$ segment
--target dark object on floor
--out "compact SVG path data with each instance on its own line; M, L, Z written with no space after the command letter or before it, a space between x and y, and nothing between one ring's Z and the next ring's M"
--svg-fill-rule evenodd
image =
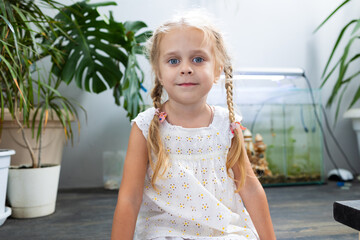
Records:
M341 223L357 230L360 231L360 200L354 200L350 201L338 201L334 202L333 207L333 216L335 220Z

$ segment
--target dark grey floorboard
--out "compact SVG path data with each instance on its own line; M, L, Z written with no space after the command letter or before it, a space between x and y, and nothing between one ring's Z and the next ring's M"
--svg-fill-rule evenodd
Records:
M324 240L331 239L337 240L358 239L358 231L336 222L333 218L333 201L360 199L360 182L353 182L349 190L344 190L336 186L335 182L330 182L329 184L323 185L293 186L295 187L265 188L268 199L273 222L276 233L278 239L286 240L291 239L303 240L308 239Z
M11 218L7 219L4 225L0 227L0 240L60 240L93 239L110 239L113 213L116 203L117 195L117 191L109 191L101 189L75 189L73 190L60 190L58 195L56 209L54 214L44 217L32 219L15 219Z
M299 240L352 240L359 239L357 231L341 224L333 220L332 211L333 202L336 201L360 199L360 182L353 182L350 190L343 190L337 187L335 183L331 182L329 184L321 185L296 186L286 187L270 187L265 189L269 203L273 222L277 239L282 240L294 239ZM112 219L117 197L117 192L100 189L74 189L72 190L60 190L58 196L56 209L55 213L49 216L35 219L17 219L9 218L0 229L0 240L55 240L110 239Z

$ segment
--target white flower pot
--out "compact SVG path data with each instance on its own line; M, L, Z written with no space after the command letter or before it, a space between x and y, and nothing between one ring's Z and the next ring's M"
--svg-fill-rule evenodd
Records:
M8 198L9 203L12 208L12 217L17 218L31 218L45 216L51 214L55 211L55 207L57 194L60 171L60 164L55 166L39 168L13 169L11 167L9 171Z
M15 154L15 150L0 150L0 226L4 223L7 218L11 213L11 208L5 207L5 202L7 186L8 176L8 172L10 164L10 161L11 155Z
M344 117L345 118L351 118L352 120L352 124L353 128L357 135L358 146L359 154L360 152L360 108L352 108L345 112Z

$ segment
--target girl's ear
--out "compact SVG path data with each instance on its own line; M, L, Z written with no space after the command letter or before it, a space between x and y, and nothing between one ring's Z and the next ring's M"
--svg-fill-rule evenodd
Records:
M217 77L221 77L220 76L223 71L224 67L222 66L220 66L219 71L219 76Z
M217 68L215 71L215 78L214 83L218 83L217 82L219 79L222 72L224 68L223 66L220 66L218 70Z
M161 86L163 86L163 84L160 72L156 72L156 76L158 80L159 81Z

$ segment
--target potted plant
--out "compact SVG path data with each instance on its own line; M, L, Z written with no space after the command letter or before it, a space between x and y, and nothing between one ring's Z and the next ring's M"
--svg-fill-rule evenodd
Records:
M58 90L61 80L51 74L47 75L42 74L40 68L37 63L46 56L50 56L56 61L62 61L58 50L49 45L41 44L39 38L52 35L53 29L46 28L48 23L58 26L54 20L42 12L38 5L32 1L18 1L0 0L0 32L1 36L0 48L1 112L1 128L3 135L7 132L14 130L12 138L7 136L2 138L1 147L6 147L13 138L20 144L13 147L20 156L30 160L21 159L17 165L27 165L20 168L9 169L8 199L12 209L12 217L34 217L46 215L54 211L60 168L59 163L52 165L45 165L42 157L43 144L48 135L52 135L50 126L56 120L61 127L60 136L56 138L61 140L59 146L54 146L58 149L45 158L61 158L62 144L63 138L73 139L72 120L78 120L77 108L70 100L62 96ZM56 7L53 0L43 0L38 3L50 7ZM39 190L44 190L45 194L37 198L39 202L31 195ZM40 178L47 175L51 176L52 180ZM22 154L23 146L28 153Z
M340 109L340 107L344 96L350 83L359 83L360 71L359 67L353 67L358 66L356 62L360 59L360 51L358 50L353 53L350 50L354 43L360 39L360 16L356 19L351 19L341 30L333 48L322 75L323 80L321 87L325 85L330 77L335 75L337 69L337 79L334 85L330 96L327 102L328 107L336 103L335 121L336 123ZM353 121L353 127L357 134L359 152L360 150L360 108L354 108L354 105L360 101L360 83L352 87L358 88L347 107L347 110L344 115L345 118L351 118ZM332 16L350 2L352 0L345 0L318 26L315 32L319 30ZM344 42L346 43L345 47L342 50L342 54L339 59L335 60L334 55L337 50L340 50L339 45ZM330 69L330 64L334 65Z
M49 125L55 120L59 120L62 130L62 138L72 140L74 135L71 124L73 120L77 121L79 126L78 109L70 99L66 98L57 90L63 81L69 83L74 78L80 87L80 81L85 81L85 90L89 91L100 92L108 88L113 88L116 103L120 105L123 96L124 106L128 111L130 117L139 111L141 98L140 92L143 75L137 63L136 54L140 53L139 48L150 32L146 32L135 36L135 32L147 25L141 22L118 23L112 17L102 20L96 8L100 6L115 5L114 1L98 4L89 4L85 1L68 6L63 5L53 0L40 0L36 2L29 0L20 1L12 0L0 0L0 39L1 101L1 126L3 130L7 110L13 126L18 129L31 159L31 165L22 169L10 169L9 177L8 198L9 202L13 208L13 217L34 217L47 215L54 212L60 167L62 144L54 144L61 148L51 158L58 156L57 166L47 166L43 155L45 134L49 134ZM24 188L20 188L13 180L25 175L33 179L38 179L42 176L56 176L53 184L48 179L32 184L30 180L21 180L22 184L31 183ZM46 56L50 56L52 65L45 78L40 73L40 68L37 63ZM14 207L23 196L44 188L49 187L42 196L32 196L33 200L27 200L24 206ZM59 13L53 18L45 14L40 7L57 9ZM38 171L54 169L48 174L43 174ZM49 200L44 201L44 196L53 193ZM39 206L39 212L33 213L34 206ZM91 35L90 29L94 29L95 40ZM124 74L120 69L119 64L124 65ZM36 198L43 203L32 203ZM106 79L108 87L102 82ZM108 31L102 34L100 29ZM16 150L18 155L22 147ZM31 209L24 208L30 205ZM16 193L17 188L21 193ZM90 85L90 79L92 83L92 89ZM2 144L6 143L3 138ZM51 143L57 142L52 139Z
M64 58L63 65L59 65L53 57L52 61L53 73L59 77L63 81L68 84L74 80L79 88L89 92L100 93L108 89L112 89L115 104L124 108L129 119L133 119L141 110L143 105L143 100L141 94L141 90L147 91L142 85L144 78L144 74L139 65L136 55L144 55L143 44L151 35L152 31L141 31L148 26L143 21L135 21L117 22L114 18L111 11L109 17L103 16L103 20L96 8L104 6L116 5L116 2L105 2L93 4L89 4L88 1L82 1L68 7L64 8L55 16L55 20L63 23L65 32L70 36L70 42L67 35L61 34L60 29L51 35L50 41L57 43L53 46L62 52Z
M360 70L356 67L352 72L350 66L356 65L356 60L360 59L360 52L356 52L353 56L349 56L351 47L354 43L354 42L360 38L360 18L358 19L351 19L342 29L338 37L325 67L322 74L323 81L321 87L325 85L329 78L334 75L335 70L339 70L338 71L337 79L333 87L332 92L327 102L328 107L332 105L338 96L335 117L336 121L337 119L340 108L343 98L344 94L349 86L350 82L355 82L358 78L360 74ZM315 32L319 30L333 15L352 0L345 0L316 28ZM345 42L343 41L347 41L342 54L331 69L329 69L331 63L334 63L334 55L340 43ZM357 85L358 88L351 102L347 107L348 110L353 107L355 103L359 102L360 96L360 85ZM345 39L344 35L348 31L352 31L349 39Z

